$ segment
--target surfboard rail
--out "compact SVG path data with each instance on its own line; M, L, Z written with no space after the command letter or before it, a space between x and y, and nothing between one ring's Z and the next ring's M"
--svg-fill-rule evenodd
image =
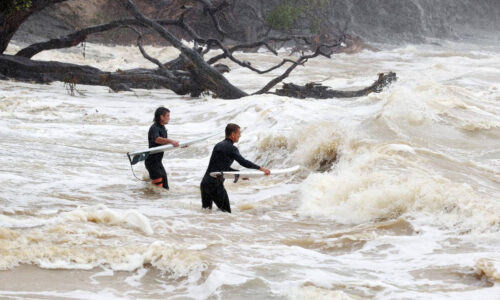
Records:
M221 175L224 178L235 178L236 181L238 177L239 178L248 178L261 177L266 175L262 171L254 170L244 170L240 171L221 171L211 172L209 176L216 178ZM281 169L271 169L270 175L275 175L292 173L298 171L300 168L299 164L289 168Z
M199 138L186 141L182 142L179 142L179 147L175 147L171 144L159 146L131 152L127 152L127 156L129 159L131 165L134 165L141 161L144 161L149 155L161 152L163 152L183 147L192 145L210 138L220 134L219 132L213 134Z

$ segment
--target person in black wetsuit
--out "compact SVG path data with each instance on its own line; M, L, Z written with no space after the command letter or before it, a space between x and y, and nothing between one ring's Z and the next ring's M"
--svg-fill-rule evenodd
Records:
M170 117L170 110L164 107L160 107L156 109L154 117L154 124L149 128L148 137L149 148L155 147L168 144L172 144L175 148L179 146L179 142L168 138L167 130L164 125L168 124ZM162 162L164 152L159 152L148 156L145 161L145 166L148 171L153 184L159 187L162 187L168 190L169 189L167 175Z
M270 170L259 166L243 158L239 152L238 148L234 146L234 143L238 142L241 135L240 128L237 124L230 123L226 126L225 133L226 139L216 144L212 152L208 167L200 185L202 204L203 209L212 209L212 203L214 202L220 210L231 213L229 198L223 184L224 180L223 178L214 178L210 176L210 172L225 171L238 171L231 168L231 164L236 160L241 165L246 168L257 169L268 175L270 174Z

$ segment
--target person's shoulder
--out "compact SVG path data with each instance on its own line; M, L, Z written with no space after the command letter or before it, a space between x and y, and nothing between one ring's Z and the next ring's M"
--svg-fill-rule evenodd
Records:
M214 147L217 148L223 147L227 147L227 143L228 144L226 139L224 140L223 140L217 143Z
M225 150L230 152L239 151L237 147L234 144L234 143L227 139L226 138L223 142L224 144L224 148L227 149Z
M153 123L150 127L150 131L153 130L157 130L161 129L162 126L156 123Z

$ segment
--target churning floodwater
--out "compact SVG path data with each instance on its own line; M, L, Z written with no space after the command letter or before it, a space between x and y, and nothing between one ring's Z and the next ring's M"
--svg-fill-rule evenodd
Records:
M62 83L40 85L0 80L0 299L164 299L168 298L235 299L500 299L500 49L458 44L438 46L410 46L311 60L284 81L302 84L313 80L338 89L357 89L371 84L380 72L396 71L399 80L380 93L352 99L295 99L270 95L252 96L237 100L223 100L205 96L195 99L176 95L164 89L114 93L107 88L77 85L74 97ZM234 214L201 210L199 186L214 144L223 139L223 128L231 121L242 126L242 136L237 146L245 157L269 168L284 168L298 164L302 167L298 173L226 183ZM163 105L172 110L168 136L182 141L220 132L217 136L190 147L166 152L163 161L169 175L171 191L161 191L134 177L125 153L147 147L147 133L156 107ZM58 60L91 65L110 70L151 66L134 47L108 47L87 43L85 59L80 50L43 52L34 59ZM230 64L229 81L249 92L259 89L278 73L260 76ZM280 60L268 53L239 55L262 69ZM148 52L164 61L177 55L173 49L148 47ZM133 168L139 179L148 179L142 163Z

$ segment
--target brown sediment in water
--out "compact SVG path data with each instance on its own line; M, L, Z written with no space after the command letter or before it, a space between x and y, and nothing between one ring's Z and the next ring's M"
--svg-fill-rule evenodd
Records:
M496 265L494 260L489 258L480 258L476 263L476 274L483 279L490 281L500 282L500 271L498 268L500 265L497 261Z
M129 291L131 296L137 293L139 296L142 291L149 291L151 298L164 299L169 295L168 291L161 289L161 285L157 283L157 278L162 276L160 271L154 268L146 268L146 274L141 278L136 280L140 286L134 287L127 283L127 279L129 280L138 273L119 271L108 271L108 275L100 268L95 268L91 270L59 269L42 269L38 267L30 265L22 265L12 270L6 271L0 271L0 290L11 292L15 295L21 298L35 299L49 299L60 298L50 294L46 291L56 291L61 294L61 298L72 298L71 293L77 291L85 291L90 294L102 292L102 286L119 291ZM176 295L173 292L170 296Z
M440 291L446 291L463 290L463 288L457 288L452 285L457 283L477 287L492 287L494 284L490 281L488 277L481 274L476 273L473 269L469 268L465 268L457 266L448 266L444 267L440 267L421 269L414 270L409 273L416 279L427 279L433 281L440 280L448 283L451 288L448 289L442 286L436 289Z
M315 238L293 239L285 239L280 242L286 245L302 247L308 249L314 249L326 253L346 253L355 251L360 249L365 245L367 241L371 240L381 235L390 235L394 236L409 235L413 235L415 232L412 225L406 220L402 218L397 218L399 219L357 226L353 229L347 231L343 230Z

